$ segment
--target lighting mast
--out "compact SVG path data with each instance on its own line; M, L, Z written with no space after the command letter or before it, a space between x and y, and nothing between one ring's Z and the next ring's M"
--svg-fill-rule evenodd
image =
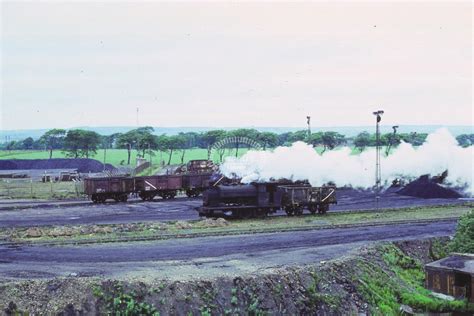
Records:
M380 192L381 178L381 157L380 134L380 128L379 123L380 125L382 115L384 114L384 110L378 110L373 112L373 115L377 116L376 117L376 164L375 179L375 183L376 197L375 195L376 203L376 208L378 211L379 207Z

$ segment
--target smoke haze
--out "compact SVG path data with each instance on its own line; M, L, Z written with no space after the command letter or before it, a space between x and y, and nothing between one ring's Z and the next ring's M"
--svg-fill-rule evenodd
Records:
M376 154L374 148L367 149L359 154L351 154L351 148L345 147L320 154L310 145L303 142L296 142L288 147L278 147L272 151L257 151L251 150L239 158L227 157L221 167L221 171L228 176L234 174L242 178L242 182L261 181L266 181L271 179L286 178L294 180L309 180L314 187L333 181L337 186L350 186L358 188L369 188L375 185L375 160ZM455 139L446 128L442 128L429 135L423 145L416 148L409 144L402 142L387 158L382 154L381 164L382 172L382 183L388 185L397 177L412 179L425 174L437 175L448 169L448 175L446 182L452 185L463 187L472 195L474 190L473 183L474 166L473 146L466 148L460 147Z

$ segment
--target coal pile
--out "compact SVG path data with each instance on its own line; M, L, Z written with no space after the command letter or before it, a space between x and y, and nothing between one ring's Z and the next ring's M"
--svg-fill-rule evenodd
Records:
M427 175L423 175L414 181L409 183L403 188L397 192L398 194L422 198L459 198L463 196L452 189L440 185L438 179L431 178Z
M54 169L76 169L80 173L87 173L91 172L93 173L102 172L104 169L103 163L95 159L81 158L76 159L58 158L51 159L22 159L0 160L0 170L26 170L39 169L43 170ZM116 171L115 167L106 163L105 168L108 171Z

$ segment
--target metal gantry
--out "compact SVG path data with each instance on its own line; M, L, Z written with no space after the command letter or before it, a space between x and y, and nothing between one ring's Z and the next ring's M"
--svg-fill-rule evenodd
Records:
M375 182L375 186L376 194L375 198L376 202L376 208L378 211L379 207L380 192L381 178L381 157L380 134L380 125L381 117L384 113L384 111L382 110L378 110L373 112L373 115L377 116L376 117L376 159Z

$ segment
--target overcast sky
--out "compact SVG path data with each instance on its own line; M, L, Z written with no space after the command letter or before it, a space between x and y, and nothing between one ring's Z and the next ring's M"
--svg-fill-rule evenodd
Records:
M281 126L290 127L305 126L305 115L311 115L313 126L368 125L373 123L372 110L385 109L384 123L389 124L415 124L468 125L473 124L472 92L472 2L326 3L237 3L83 2L15 2L1 1L2 88L0 129L17 129L86 126L135 126L137 106L139 108L139 125L168 126Z

